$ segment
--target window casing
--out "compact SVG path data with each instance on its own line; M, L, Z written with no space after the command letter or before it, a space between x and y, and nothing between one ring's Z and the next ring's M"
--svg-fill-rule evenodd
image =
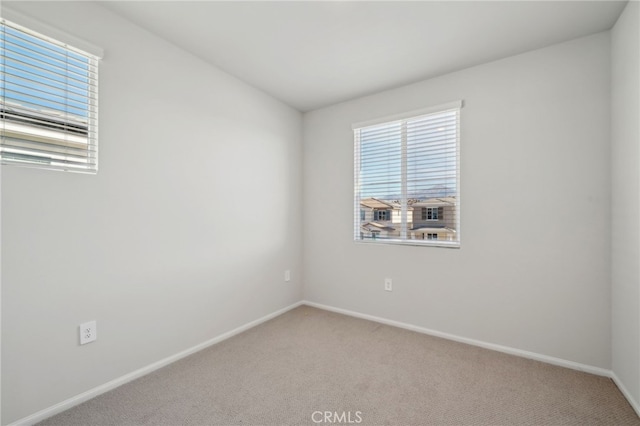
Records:
M4 164L90 173L96 173L98 165L97 140L97 118L98 112L97 87L98 57L4 19L0 19L0 161Z
M460 246L460 184L459 180L460 134L460 110L463 102L459 101L445 105L354 125L354 241L365 242L454 247ZM393 207L393 220L385 228L377 229L374 236L373 227L359 213L362 207L361 200L378 200Z

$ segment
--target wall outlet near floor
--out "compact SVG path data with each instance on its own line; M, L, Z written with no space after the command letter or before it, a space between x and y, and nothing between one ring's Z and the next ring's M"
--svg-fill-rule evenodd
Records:
M385 278L384 285L384 289L387 291L392 291L392 279L390 278Z
M291 274L290 270L285 270L284 275L284 279L287 283L288 282L291 280Z
M96 321L89 321L91 322L82 323L79 328L80 336L80 344L83 345L95 341L97 338L97 328Z

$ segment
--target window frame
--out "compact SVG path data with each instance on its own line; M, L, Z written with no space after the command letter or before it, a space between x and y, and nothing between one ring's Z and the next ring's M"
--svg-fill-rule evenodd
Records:
M374 210L374 216L373 220L376 221L389 221L391 220L389 210ZM384 216L384 218L381 217Z
M437 221L441 220L440 217L439 210L440 212L440 207L422 207L421 216L421 220L426 221ZM431 218L429 218L430 214L431 212ZM435 210L435 215L434 213Z
M87 60L87 106L81 110L86 112L86 123L76 120L71 116L57 118L50 115L44 115L36 108L7 104L0 105L0 129L4 135L0 144L3 148L19 152L23 148L28 161L19 161L20 154L0 155L0 163L4 165L87 174L98 174L98 72L99 62L103 55L103 49L43 23L4 7L0 17L2 25L28 37L33 37L67 52L70 56L77 55ZM88 159L86 166L63 165L69 149ZM22 79L27 89L38 90L38 80ZM38 151L38 146L42 147L44 154L43 159L47 157L51 159L47 162L38 162L36 157L32 153ZM48 122L45 126L28 124L29 120ZM74 96L75 92L65 91L63 96ZM55 157L61 157L62 163L56 165ZM4 137L10 138L11 143L5 144Z
M461 111L464 105L462 99L444 104L422 109L375 119L363 122L354 123L352 127L354 134L354 188L353 241L358 244L384 244L446 248L461 248L461 232L460 201L461 190L460 167L461 148L460 144L461 124ZM455 241L444 240L410 239L407 232L406 238L369 238L371 239L361 238L360 229L362 224L358 213L360 209L360 145L359 130L372 126L385 125L390 125L396 122L408 121L434 114L445 113L450 111L456 111L455 156L456 165L455 176L456 183L455 230L457 238ZM404 227L408 222L408 216L412 213L403 208L401 218ZM403 140L403 155L406 156L406 141ZM403 177L403 186L407 187ZM403 176L407 171L403 170Z

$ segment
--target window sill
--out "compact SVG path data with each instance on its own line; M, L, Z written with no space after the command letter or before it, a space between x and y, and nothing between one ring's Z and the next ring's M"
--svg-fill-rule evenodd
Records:
M460 242L435 241L417 240L407 240L385 239L371 239L367 240L357 239L353 241L357 244L370 245L401 245L410 246L433 247L456 249L460 249Z

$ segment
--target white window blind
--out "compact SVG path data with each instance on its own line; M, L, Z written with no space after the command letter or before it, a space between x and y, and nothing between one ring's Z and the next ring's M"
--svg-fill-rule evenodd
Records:
M1 163L60 170L96 173L98 164L97 137L97 88L98 58L92 55L3 19L0 22L0 155Z
M407 114L402 118L393 117L389 119L354 125L354 240L363 242L392 243L459 247L460 237L459 148L460 130L459 119L462 102L455 102L444 106Z

